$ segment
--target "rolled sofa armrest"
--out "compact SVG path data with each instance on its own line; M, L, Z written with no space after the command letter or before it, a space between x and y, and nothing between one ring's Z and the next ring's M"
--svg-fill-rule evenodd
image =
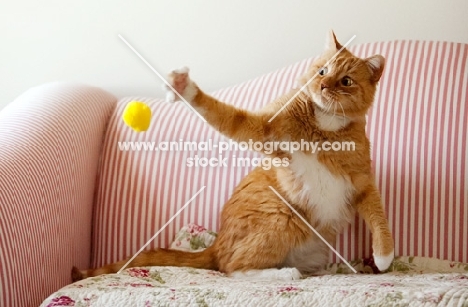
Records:
M71 83L51 83L30 89L0 111L0 306L37 306L51 293L71 282L70 271L73 264L83 268L89 266L90 257L93 202L96 176L104 134L110 115L114 111L117 100L114 96L99 88Z

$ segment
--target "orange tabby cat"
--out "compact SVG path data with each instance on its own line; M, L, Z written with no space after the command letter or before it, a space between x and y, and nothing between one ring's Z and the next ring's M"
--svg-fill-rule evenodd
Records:
M387 270L394 257L393 241L371 170L369 142L365 134L366 114L373 101L377 84L382 74L385 61L379 54L363 60L354 56L344 48L333 60L332 57L342 48L331 31L329 46L323 55L312 64L309 70L299 81L304 85L316 75L301 93L297 88L256 112L243 110L224 103L204 93L190 80L187 70L173 72L170 77L173 86L215 129L236 141L325 142L355 142L355 151L319 151L315 153L304 150L292 152L277 150L270 157L288 158L288 166L273 167L268 170L258 167L242 180L222 210L220 230L214 244L202 252L194 253L164 249L141 252L128 266L182 266L218 270L233 276L257 276L296 279L306 272L313 272L328 261L329 249L305 224L272 190L270 186L280 193L328 242L332 243L344 225L351 220L355 209L363 217L372 232L375 263L380 270ZM71 274L74 280L118 271L128 260L124 260L98 269L81 271L74 268ZM295 94L297 96L273 120L269 121Z

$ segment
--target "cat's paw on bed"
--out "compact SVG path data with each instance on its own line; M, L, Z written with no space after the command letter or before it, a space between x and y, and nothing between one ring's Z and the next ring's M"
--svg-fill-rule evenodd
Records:
M194 82L190 79L189 74L189 68L185 67L181 67L183 68L172 70L168 75L167 80L170 86L165 85L166 93L166 101L170 102L174 102L180 100L180 96L189 103L193 101L198 92L198 88Z
M387 255L379 256L374 253L373 258L374 258L374 262L376 266L381 272L386 270L389 268L393 261L394 257L394 250L392 250L392 252Z

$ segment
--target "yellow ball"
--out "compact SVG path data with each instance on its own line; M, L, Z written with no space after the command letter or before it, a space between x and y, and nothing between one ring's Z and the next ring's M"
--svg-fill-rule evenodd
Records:
M151 110L145 103L136 101L129 102L124 111L122 117L123 120L126 124L137 132L145 131L149 128L152 112L151 114Z

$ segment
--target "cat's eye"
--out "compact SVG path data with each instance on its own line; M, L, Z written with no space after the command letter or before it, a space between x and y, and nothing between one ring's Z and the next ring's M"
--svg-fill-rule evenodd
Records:
M323 67L319 70L319 74L323 76L324 75L328 72L328 68L327 67Z
M341 84L344 86L348 87L352 85L353 84L353 80L349 77L346 76L341 79Z

